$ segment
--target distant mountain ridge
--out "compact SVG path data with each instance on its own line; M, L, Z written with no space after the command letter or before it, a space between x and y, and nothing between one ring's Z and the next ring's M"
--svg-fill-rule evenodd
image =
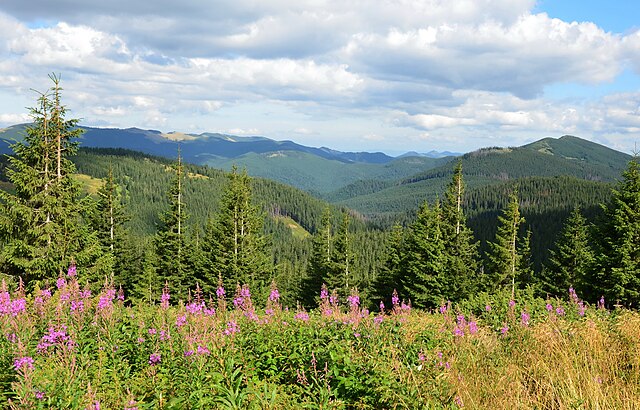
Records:
M412 160L405 158L395 158L380 152L344 152L325 147L316 148L302 145L289 140L279 141L260 136L238 136L215 133L189 134L177 132L165 133L155 130L145 130L138 128L121 129L81 127L85 132L80 140L82 146L92 148L121 148L167 158L176 158L179 145L183 159L187 162L200 165L207 165L217 168L229 169L234 165L247 169L250 175L277 180L307 191L320 194L329 192L359 180L372 178L390 180L406 177L441 164L444 160L436 155L428 156L418 156ZM0 131L0 139L5 140L4 145L0 145L0 152L9 153L7 141L20 140L27 124L19 124Z

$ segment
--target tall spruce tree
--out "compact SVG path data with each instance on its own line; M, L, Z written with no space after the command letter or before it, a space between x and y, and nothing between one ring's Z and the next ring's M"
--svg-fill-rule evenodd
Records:
M391 306L393 290L396 290L401 296L405 293L402 288L402 284L404 249L404 231L402 225L396 224L393 227L388 239L386 256L380 272L374 281L373 288L373 295L372 303L376 303L382 301L387 306Z
M442 229L445 243L446 271L448 287L445 292L451 300L459 300L467 297L476 289L478 278L477 252L478 244L475 240L472 231L467 225L463 207L463 199L465 188L462 171L462 164L460 160L455 167L453 177L447 188L442 206L443 218Z
M131 264L134 258L132 250L133 247L129 240L129 233L125 226L128 218L125 214L121 200L122 196L113 174L112 166L110 163L107 173L102 185L97 192L98 197L94 211L90 221L93 229L97 235L106 257L110 259L111 271L115 283L123 286L126 290L130 290L132 283L135 279Z
M187 259L188 255L186 229L187 216L183 193L184 187L184 168L179 150L177 162L173 168L175 175L168 194L170 204L168 209L161 217L162 225L155 237L155 246L157 266L157 279L156 283L149 285L153 292L158 292L167 281L172 291L176 295L176 299L186 299L190 283L187 277Z
M348 213L344 211L341 223L335 236L333 243L331 263L325 276L324 281L330 290L337 290L341 296L348 296L352 288L359 286L355 279L354 262L355 256L353 251L352 236L349 228L350 224L350 217Z
M60 77L52 74L50 78L54 85L49 90L39 95L37 106L31 109L33 124L27 128L23 141L11 145L15 155L9 158L8 178L15 190L14 194L0 190L0 234L4 243L0 259L3 271L31 283L54 278L66 271L70 264L75 263L85 278L98 275L108 270L110 264L103 257L96 235L85 222L92 199L82 195L79 183L73 177L76 168L68 158L76 152L76 138L83 132L76 127L78 119L66 120L67 109L62 103Z
M320 291L326 276L332 268L332 245L333 239L331 218L332 218L331 212L329 207L325 207L322 214L320 223L312 239L312 251L307 271L307 275L302 284L302 300L306 307L315 307L318 303Z
M403 287L415 307L429 308L436 306L448 298L446 291L448 284L445 272L446 257L444 252L445 244L442 232L442 210L438 200L431 208L426 201L419 209L416 221L411 225L405 246L405 253L402 270L404 274Z
M245 170L240 174L235 167L228 175L228 181L220 202L219 213L208 222L205 235L201 242L204 254L207 259L207 280L216 284L220 278L227 289L235 289L237 284L248 284L254 294L265 293L273 278L273 270L271 264L268 238L263 233L263 216L252 202L251 181Z
M566 295L569 288L573 287L584 296L590 288L588 276L594 261L594 256L585 217L583 217L579 207L576 207L566 221L553 250L550 251L549 268L544 270L541 280L542 291L558 297Z
M489 274L484 276L489 280L484 286L492 291L502 286L510 285L512 296L515 294L515 285L521 258L519 251L519 232L521 224L524 222L524 218L520 215L518 194L515 190L510 196L510 200L502 215L498 217L499 226L496 235L495 241L489 243L490 247L489 261L490 263L490 270Z
M609 301L620 303L637 308L640 304L640 159L636 155L630 162L615 190L610 201L604 208L604 215L597 233L599 249L597 260L597 271L594 278L604 295ZM592 298L598 298L596 293Z

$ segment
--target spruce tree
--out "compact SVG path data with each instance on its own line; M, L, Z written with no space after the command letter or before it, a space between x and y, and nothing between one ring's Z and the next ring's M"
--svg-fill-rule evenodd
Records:
M332 244L333 240L331 219L332 217L329 207L325 207L322 214L320 223L312 239L312 250L307 271L307 275L302 284L302 299L305 306L309 307L313 307L317 306L320 292L322 286L328 273L332 268Z
M576 207L566 221L555 246L550 252L550 265L548 269L544 270L544 274L541 279L542 291L558 297L566 295L571 286L583 295L587 292L588 284L588 275L594 261L594 257L586 221L578 207Z
M124 224L127 220L121 200L122 196L119 188L115 181L111 163L102 185L97 192L98 199L91 220L91 224L103 249L103 253L110 259L111 272L115 283L122 286L128 291L135 279L131 266L133 259L132 245L129 240L129 233Z
M597 271L594 279L607 300L635 307L640 305L640 164L637 155L630 162L615 190L610 201L604 208L604 215L598 230L599 253L597 259ZM597 298L598 294L594 294L591 298Z
M177 299L186 299L190 284L187 277L187 250L186 221L188 217L183 196L184 182L184 168L179 151L177 162L173 168L175 175L171 187L168 193L170 207L161 217L162 225L155 238L155 249L157 257L157 269L158 279L156 283L150 286L151 289L156 290L162 287L166 281L175 295Z
M490 249L489 259L490 263L490 271L486 278L490 281L484 285L486 288L494 290L505 285L510 285L512 296L515 294L515 286L518 268L520 264L521 256L518 251L519 239L519 229L524 220L520 215L518 195L516 190L510 196L510 200L502 215L498 217L499 226L496 235L495 241L489 243Z
M245 170L241 173L234 167L228 175L228 182L222 195L218 214L207 225L205 236L202 240L202 246L204 254L207 259L207 280L216 284L220 278L227 289L235 289L236 285L248 284L256 296L267 291L272 279L272 268L269 257L270 253L268 239L263 232L263 216L252 202L252 196L250 179Z
M446 256L444 252L445 244L442 233L442 210L437 200L432 209L426 201L419 209L416 221L411 225L406 243L402 270L404 274L403 286L414 306L425 308L436 306L449 297L445 292L448 284L445 275Z
M381 301L390 308L392 295L395 289L401 296L405 296L402 284L404 249L404 231L401 225L397 224L393 227L387 242L387 251L384 263L380 272L376 278L373 285L373 298L372 302L376 303Z
M445 292L452 300L459 300L467 297L476 289L478 278L477 250L478 244L474 238L472 230L466 225L466 219L462 205L465 188L462 171L462 164L459 160L455 168L453 177L447 188L442 206L444 220L442 227L445 243L446 271L448 287Z
M71 264L75 264L86 279L108 271L108 262L104 259L96 236L85 222L91 205L91 198L82 195L79 183L74 178L75 167L68 157L75 153L77 144L75 140L82 132L77 126L78 119L65 119L67 109L61 102L60 76L50 75L53 85L48 91L40 94L37 107L31 109L33 124L27 128L23 141L12 145L14 156L9 157L8 179L14 186L15 194L0 190L0 234L4 243L0 260L4 272L22 279L31 285L35 282L54 278L66 271Z
M325 276L324 281L330 291L337 290L339 294L344 297L348 296L351 289L358 286L355 280L354 263L355 256L352 247L352 235L349 229L350 221L349 213L344 212L342 220L335 237L333 243L331 263Z

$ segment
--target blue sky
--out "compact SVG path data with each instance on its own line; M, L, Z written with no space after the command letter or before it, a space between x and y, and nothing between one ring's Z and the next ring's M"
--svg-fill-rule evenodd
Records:
M62 75L66 103L74 116L81 118L84 125L107 127L136 127L192 133L219 132L240 135L258 135L344 150L382 151L393 154L432 150L469 151L483 146L520 145L546 136L577 135L629 153L640 138L640 1L498 0L377 0L373 8L371 0L275 0L263 3L252 0L225 0L87 1L2 0L0 14L0 127L29 120L27 109L37 98L31 89L44 90L49 86L46 74L54 71Z

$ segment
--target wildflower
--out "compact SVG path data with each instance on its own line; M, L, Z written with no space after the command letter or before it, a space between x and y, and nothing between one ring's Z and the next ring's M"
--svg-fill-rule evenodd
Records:
M11 302L11 315L15 317L22 313L26 311L26 300L23 298L18 298L20 299L16 299Z
M546 310L550 312L553 310L553 306L549 303L547 303L546 306Z
M141 344L145 342L145 339L141 337L140 336L137 340L138 343Z
M187 311L188 312L193 315L196 315L201 312L205 307L205 306L204 302L196 303L198 302L194 302L187 304L185 307Z
M392 305L395 306L399 305L399 299L397 291L394 289L392 296Z
M189 357L193 355L194 353L194 351L192 350L188 350L184 352L184 356L187 357Z
M525 311L522 311L521 316L521 324L524 326L528 326L529 324L530 319L530 315Z
M441 314L445 314L447 311L447 307L446 305L442 305L441 307L440 305L439 311Z
M67 276L71 278L75 277L76 275L76 266L75 264L71 264L68 269Z
M61 277L57 279L56 284L57 288L60 290L62 290L67 284L66 280L62 277Z
M456 326L453 331L453 335L457 337L461 337L464 336L464 330L458 326Z
M34 359L31 357L27 356L23 356L23 357L16 358L14 361L14 366L16 370L23 368L29 369L29 370L33 369L34 365Z
M116 293L114 289L107 289L105 293L104 294L100 296L99 301L97 307L98 310L104 310L108 309L112 307L112 302L116 295Z
M465 316L462 314L458 315L457 314L456 320L457 318L457 324L462 327L464 327L466 324Z
M218 298L224 298L225 296L225 291L224 287L220 286L219 286L216 291L216 294Z
M45 393L41 391L36 390L34 394L37 400L43 400L45 397Z
M411 310L411 306L409 302L409 304L407 304L404 302L402 302L400 306L402 311L407 311L407 312Z
M71 302L70 311L73 312L83 312L84 310L84 301L82 300L72 300Z
M385 306L383 302L384 301L380 301L379 308L380 308L380 312L384 312Z
M579 316L583 317L584 316L587 309L586 305L581 301L578 304L578 312Z
M492 308L491 307L491 306L487 304L485 307L485 311L488 312L490 312Z
M154 335L157 334L157 330L154 328L149 328L148 330L148 334L150 335Z
M352 308L356 308L358 307L360 303L360 299L358 295L357 294L353 294L349 296L348 295L347 300Z
M456 396L454 400L455 404L459 407L464 407L463 401L461 397L460 396Z
M324 300L328 298L329 297L328 290L325 284L323 284L321 288L320 297L321 300Z
M176 327L181 327L185 325L187 320L186 317L186 315L182 315L182 316L177 317L176 322Z
M280 295L278 289L274 287L271 291L270 295L269 296L269 301L274 302L278 302L280 298Z
M197 354L200 355L210 355L210 352L208 348L198 345L197 350Z
M124 292L121 286L119 288L117 299L120 301L124 301Z
M504 336L506 336L509 330L509 328L507 324L505 324L501 329L501 334Z
M426 359L426 357L422 351L421 351L418 353L418 357L419 361L424 362Z
M514 307L516 303L515 300L510 300L508 305L509 305L510 308L513 308Z
M601 297L598 303L598 309L605 309L605 301L604 296L601 296Z
M438 359L442 359L443 357L443 353L442 351L438 351L436 354L436 356Z
M170 339L170 335L169 335L168 331L162 330L160 330L160 334L159 338L161 342L162 341L169 340Z
M239 332L239 330L236 322L234 321L229 321L227 324L227 326L223 333L226 335L231 335Z
M556 307L556 314L560 316L564 316L565 315L565 311L562 307L558 307L557 309Z
M212 307L213 308L206 308L206 306L203 310L205 315L207 316L211 316L215 315L216 311L216 309Z
M469 333L472 335L476 334L478 331L477 323L474 321L470 321L468 324L469 329Z
M161 362L161 355L158 353L152 353L149 358L149 362L147 362L151 365L155 365Z
M295 314L294 318L305 322L309 320L309 316L307 312L303 311L301 311Z
M169 305L170 296L168 287L168 283L166 283L163 289L163 291L161 297L161 306L163 309L167 309Z
M573 287L570 287L569 289L569 293L570 299L573 303L578 303L579 299Z

